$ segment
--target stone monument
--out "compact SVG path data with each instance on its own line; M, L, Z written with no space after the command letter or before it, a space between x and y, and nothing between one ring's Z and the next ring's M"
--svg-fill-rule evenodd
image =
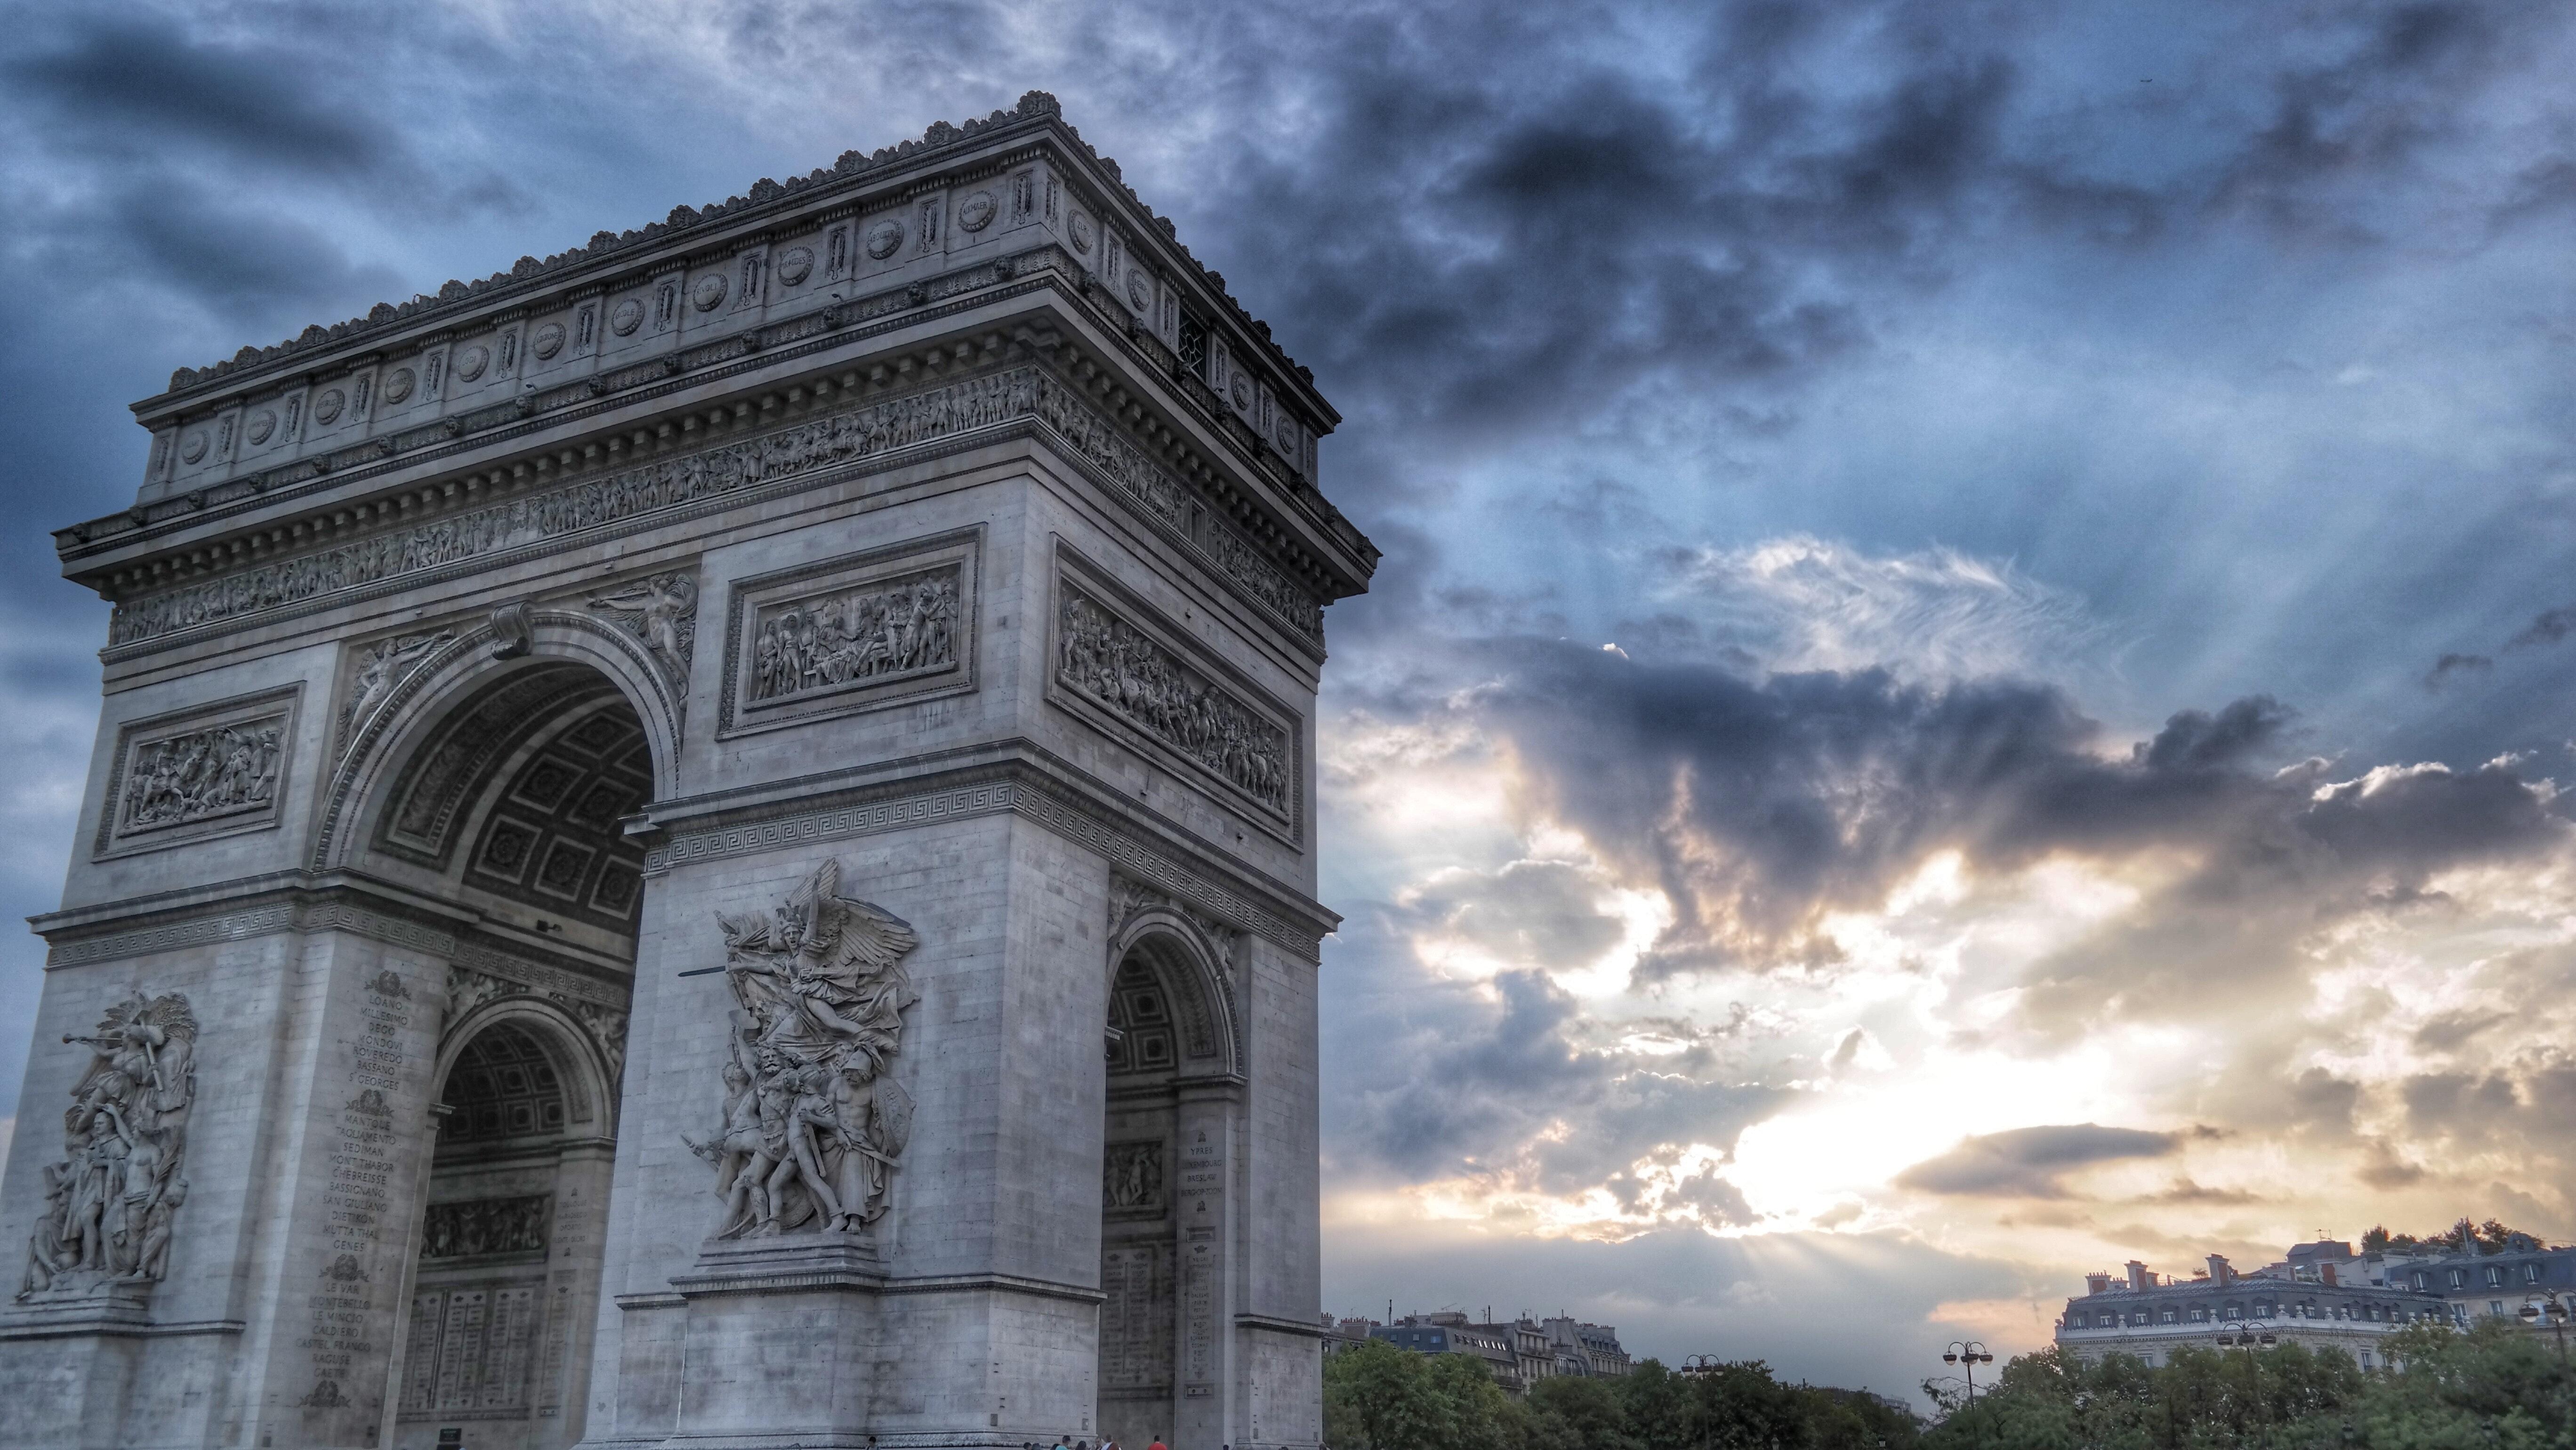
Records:
M192 371L134 410L153 441L135 506L56 534L66 574L113 601L102 719L62 909L35 920L50 954L0 1220L24 1259L0 1318L0 1445L103 1447L1015 1447L1065 1436L1200 1450L1318 1443L1317 945L1336 920L1315 902L1314 716L1326 604L1365 589L1377 552L1317 491L1318 441L1338 415L1041 92L1016 107L737 197Z

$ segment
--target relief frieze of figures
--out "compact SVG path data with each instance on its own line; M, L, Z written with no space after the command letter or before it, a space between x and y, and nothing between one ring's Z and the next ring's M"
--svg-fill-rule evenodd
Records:
M1291 813L1291 737L1286 729L1256 711L1182 661L1172 651L1068 584L1058 589L1058 682L1163 742L1283 817Z
M186 997L175 992L151 998L139 990L108 1008L94 1034L64 1038L90 1047L92 1062L72 1091L61 1162L42 1168L46 1207L31 1237L17 1300L87 1297L123 1286L147 1286L166 1277L175 1216L186 1202L188 1186L183 1170L196 1084L193 1057L199 1028Z
M747 695L753 704L951 668L958 662L957 627L960 611L959 566L950 565L896 578L762 606L756 613Z
M134 743L125 767L115 826L119 836L193 824L268 808L275 803L287 716L282 713Z
M819 472L900 448L1021 419L1039 419L1208 560L1217 571L1306 639L1321 638L1321 601L1207 512L1189 507L1189 487L1149 458L1073 390L1038 367L1020 366L786 426L753 438L641 464L596 479L573 483L228 574L120 601L111 622L110 648L123 647L514 549L563 541L574 535L692 505L750 487Z
M540 1253L546 1249L551 1195L538 1194L514 1197L430 1203L425 1214L420 1259L431 1260L499 1254Z
M1110 1145L1103 1159L1103 1207L1110 1211L1158 1209L1162 1202L1163 1178L1162 1144L1155 1140Z
M841 896L839 862L827 859L773 911L717 916L725 945L724 969L734 1000L719 1130L709 1141L683 1140L716 1169L717 1238L758 1238L793 1232L866 1232L885 1213L892 1177L908 1141L915 1104L888 1069L902 1042L904 1010L917 1000L902 962L919 943L913 928L874 905Z

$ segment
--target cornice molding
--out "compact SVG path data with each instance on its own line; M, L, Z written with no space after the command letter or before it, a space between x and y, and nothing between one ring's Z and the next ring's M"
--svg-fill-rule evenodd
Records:
M907 392L796 388L806 411L743 436L533 490L498 471L420 489L420 506L365 508L369 521L338 518L275 526L272 536L347 531L340 540L280 558L259 550L215 550L231 568L119 601L103 660L112 664L232 632L450 580L1019 438L1041 438L1096 482L1104 485L1313 657L1321 658L1323 567L1249 513L1239 495L1217 496L1209 470L1190 483L1166 467L1093 400L1099 388L1074 383L1046 356L1070 345L1042 334L1018 341L994 331L940 358L955 372ZM840 392L860 392L864 401L825 412ZM1306 567L1293 573L1277 560L1284 551Z
M920 138L866 153L846 151L830 166L779 182L763 177L742 194L703 208L677 205L663 221L620 233L596 231L587 243L547 258L523 257L508 271L472 282L450 280L436 294L376 305L366 315L326 327L318 324L280 345L243 347L229 360L173 372L169 390L133 405L138 415L192 406L210 410L262 386L286 386L303 374L339 369L427 347L507 313L532 310L551 298L604 290L623 277L651 274L765 245L789 222L825 222L1007 170L1055 150L1074 163L1080 194L1098 210L1121 212L1146 245L1188 265L1170 267L1193 281L1255 354L1263 356L1333 423L1339 420L1298 366L1228 291L1221 275L1206 268L1178 240L1173 223L1144 204L1113 160L1102 155L1065 121L1055 96L1030 90L1012 108L956 124L935 121ZM1022 149L993 155L989 148L1014 142Z
M1185 854L1154 839L1154 832L1072 783L1026 760L1012 759L884 785L847 788L810 801L721 808L666 825L645 859L648 879L681 867L923 826L1007 814L1022 817L1107 858L1118 873L1145 884L1227 926L1256 935L1310 963L1318 960L1320 939L1338 926L1339 918L1304 896L1199 869Z
M552 956L462 922L442 919L351 879L325 885L255 888L242 896L214 895L176 908L143 903L134 916L113 916L114 906L84 911L78 925L64 920L70 912L31 920L48 942L48 972L196 947L291 934L343 932L438 958L457 967L579 1002L623 1011L631 995L631 982L612 971L565 956Z

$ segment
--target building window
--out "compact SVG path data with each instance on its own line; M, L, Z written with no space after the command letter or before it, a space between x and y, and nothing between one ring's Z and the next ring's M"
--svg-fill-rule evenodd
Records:
M2366 1370L2373 1368L2372 1352L2366 1349L2359 1352L2359 1366Z
M2528 1284L2535 1284L2540 1282L2540 1265L2536 1262L2528 1262L2523 1267L2524 1282Z
M2501 1266L2488 1266L2484 1272L2485 1281L2488 1287L2500 1287L2504 1281L2504 1272Z
M2426 1274L2420 1271L2412 1274L2412 1284L2414 1289L2420 1293L2428 1289L2428 1279Z
M2454 1268L2448 1271L2448 1278L2450 1286L2454 1289L2465 1287L2467 1281L2466 1270Z
M1178 356L1181 367L1205 381L1210 363L1207 329L1204 323L1186 311L1181 314L1178 329Z
M2234 1304L2229 1304L2223 1308L2221 1318L2232 1321L2241 1318L2241 1306Z
M2501 1316L2505 1313L2502 1300L2489 1300L2490 1315Z
M2168 1309L2161 1311L2160 1322L2170 1324L2177 1322L2177 1314L2175 1310Z
M2209 1311L2204 1307L2195 1307L2190 1312L2190 1318L2194 1323L2206 1322L2209 1317Z

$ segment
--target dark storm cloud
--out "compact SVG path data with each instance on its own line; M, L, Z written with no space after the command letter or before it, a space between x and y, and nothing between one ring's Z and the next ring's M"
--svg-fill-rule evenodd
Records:
M141 26L108 17L70 16L63 32L2 68L24 99L42 108L66 148L119 147L143 154L174 147L211 149L236 162L287 166L343 176L359 176L408 162L385 126L368 124L364 113L322 104L316 81L332 73L274 48L259 50L191 41L170 24Z
M2183 1134L2152 1132L2086 1123L2030 1127L1968 1138L1947 1152L1906 1169L1894 1179L1898 1186L1941 1195L2054 1199L2069 1196L2060 1179L2071 1171L2106 1162L2164 1157L2180 1149Z
M2059 851L2116 860L2158 847L2182 848L2203 862L2156 902L2038 969L2034 1011L2088 1011L2149 963L2171 983L2259 978L2288 969L2280 933L2313 927L2316 910L2399 910L2437 869L2536 851L2564 837L2545 795L2500 766L2379 772L2338 783L2317 760L2267 766L2287 742L2291 713L2267 697L2176 713L2156 735L2113 755L2100 727L2054 686L2005 678L1912 685L1880 670L1776 675L1758 681L1714 665L1641 661L1569 643L1516 639L1461 644L1462 671L1485 682L1457 701L1515 752L1530 810L1576 830L1637 881L1657 884L1677 915L1658 952L1661 967L1820 959L1819 918L1833 909L1870 909L1935 851L1957 850L1978 868L2006 871Z

